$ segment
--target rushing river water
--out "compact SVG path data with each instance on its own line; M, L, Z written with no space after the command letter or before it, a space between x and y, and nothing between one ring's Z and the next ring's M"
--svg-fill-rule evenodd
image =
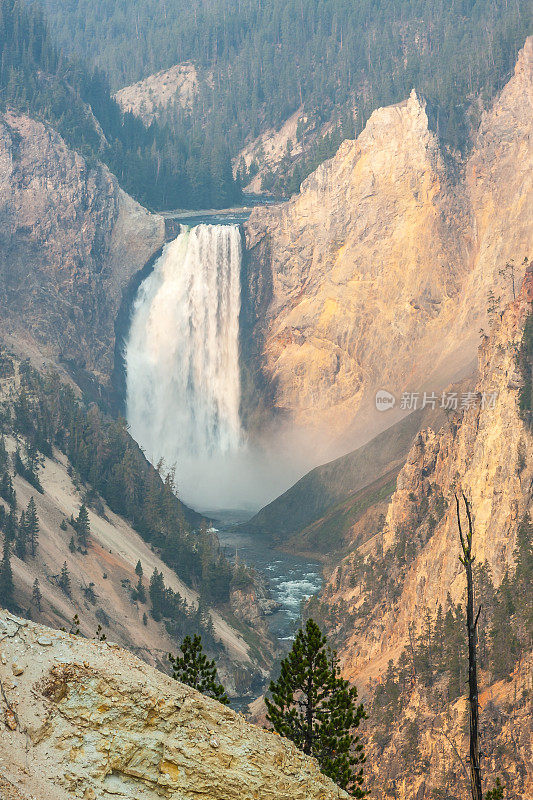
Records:
M322 582L321 563L282 552L273 548L265 536L247 533L245 527L239 531L219 529L217 535L229 559L233 560L237 550L239 559L250 566L254 566L269 582L272 597L281 604L281 608L268 617L270 630L280 640L291 640L299 625L301 608L301 603L320 590Z
M126 385L127 418L133 436L155 465L161 458L168 467L177 464L176 476L186 502L193 505L213 500L213 492L218 491L218 480L239 465L245 445L239 414L240 399L239 332L241 252L241 233L236 225L200 225L190 229L183 227L176 239L166 245L152 272L142 283L135 298L125 356L127 376Z

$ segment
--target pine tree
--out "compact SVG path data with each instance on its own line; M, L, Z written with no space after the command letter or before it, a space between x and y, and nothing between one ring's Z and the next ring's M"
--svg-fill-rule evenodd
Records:
M26 461L24 462L21 456L20 449L17 447L14 457L14 465L15 471L43 495L44 491L39 479L38 470L42 463L41 458L33 443L26 447Z
M519 528L514 556L516 567L513 582L515 587L516 605L515 625L518 637L521 643L521 650L531 648L533 637L533 593L531 589L533 570L533 523L526 518Z
M106 641L107 637L105 633L101 624L98 624L94 639L101 642Z
M5 438L3 434L0 437L0 472L3 473L7 469L8 463L8 454L5 442Z
M11 562L10 542L6 535L4 539L3 556L0 566L0 605L6 608L13 608L14 604L14 587Z
M493 290L490 289L487 296L487 313L489 320L490 325L492 326L496 320L500 312L501 296L496 297Z
M16 507L16 494L13 485L12 478L9 472L4 472L0 481L0 496L12 507Z
M24 434L30 434L33 430L31 409L26 389L22 386L19 396L13 406L15 414L15 426L18 431Z
M150 598L152 605L152 615L155 620L159 621L163 615L165 598L165 589L163 576L162 572L158 572L155 568L150 580L149 591Z
M229 701L223 687L218 681L216 665L214 660L209 661L204 653L200 635L194 635L194 637L186 636L183 641L181 647L182 657L169 655L173 670L173 678L192 687L207 696L215 699L228 706Z
M76 636L80 634L80 621L79 616L76 612L72 620L70 628L68 632L72 635L76 635ZM63 627L61 630L65 630Z
M488 791L485 796L485 800L503 800L504 796L503 790L504 788L501 782L499 777L497 777L495 785L492 790Z
M71 553L75 553L77 548L76 549L76 544L74 538L74 536L71 536L69 543L69 549Z
M63 591L66 595L70 596L71 592L71 588L70 575L68 569L67 562L65 561L61 570L61 572L58 580L58 584Z
M299 630L289 655L281 662L281 673L279 679L270 683L269 691L272 697L265 699L268 711L267 718L277 732L293 741L303 752L316 758L322 771L354 797L361 798L367 795L362 789L364 756L362 746L354 731L365 717L363 705L356 705L357 689L340 677L338 661L335 652L328 647L325 637L316 623L310 618L303 630Z
M138 577L141 578L143 577L143 570L142 565L140 560L139 559L136 565L135 571Z
M38 544L39 528L39 522L33 495L30 499L26 512L27 539L30 549L32 557L35 557Z
M140 575L138 581L135 591L136 595L136 599L141 603L146 603L147 597L145 588L142 581L142 577Z
M28 472L37 483L40 486L38 475L39 468L43 466L44 460L40 454L34 442L30 441L26 447L26 467Z
M97 599L97 595L94 589L95 584L91 581L88 586L83 588L83 592L85 597L91 604L96 605Z
M18 524L16 512L16 507L12 506L6 519L4 528L5 532L6 538L11 542L15 541L18 531Z
M18 529L15 540L15 552L18 558L22 560L26 559L27 549L27 542L28 534L26 516L25 512L22 510L19 522Z
M88 540L90 533L90 524L88 512L85 504L82 504L75 522L75 526L80 544L83 548L87 548L88 544Z
M36 578L33 584L32 599L32 605L36 606L36 607L40 613L42 609L41 605L42 603L42 594L40 589L40 585L38 579Z
M519 644L513 624L517 599L511 579L506 571L498 590L493 612L490 636L491 643L490 658L493 678L497 680L508 679L512 672L520 649Z

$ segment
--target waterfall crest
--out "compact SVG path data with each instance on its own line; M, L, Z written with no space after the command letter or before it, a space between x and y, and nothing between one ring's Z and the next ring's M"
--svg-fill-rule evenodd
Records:
M238 226L199 225L182 231L177 238L166 246L152 273L141 285L134 303L131 327L125 355L127 375L127 417L132 435L143 448L153 464L163 457L167 466L177 465L178 481L196 480L194 464L201 473L201 464L237 452L244 442L239 415L240 399L239 336L241 245Z

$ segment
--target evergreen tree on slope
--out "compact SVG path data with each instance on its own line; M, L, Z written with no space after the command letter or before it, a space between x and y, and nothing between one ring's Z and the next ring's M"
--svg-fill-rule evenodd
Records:
M2 561L0 563L0 606L13 610L14 605L14 587L12 570L11 565L11 544L9 539L5 535L4 541Z
M38 544L39 529L39 522L35 502L33 496L30 499L26 512L26 521L27 541L30 547L32 557L35 557Z
M173 678L199 691L203 694L216 700L223 704L228 705L229 701L223 687L218 681L216 666L214 660L208 660L207 656L204 654L200 635L194 635L194 637L186 636L181 646L182 657L169 655L169 659L173 668Z
M87 548L90 531L90 521L86 505L82 504L75 522L75 527L81 547Z
M289 654L282 662L279 680L271 682L269 690L272 697L266 699L268 713L267 718L278 733L294 742L303 752L316 758L322 771L341 787L357 798L365 798L366 792L362 789L364 754L359 738L354 732L365 715L363 704L356 705L357 689L340 676L336 654L327 645L326 638L313 620L308 620L304 630L299 631Z

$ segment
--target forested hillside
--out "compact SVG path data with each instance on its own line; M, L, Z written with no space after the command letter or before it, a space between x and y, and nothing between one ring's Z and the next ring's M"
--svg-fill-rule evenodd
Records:
M215 656L231 693L248 694L253 680L260 680L256 667L272 657L274 646L256 602L255 572L241 564L233 567L222 554L215 532L208 528L208 522L178 500L173 469L152 466L128 432L124 419L112 420L81 397L54 372L40 372L0 348L0 605L24 616L91 637L119 642L150 662L168 670L167 652L176 649L185 635L201 633L206 648ZM245 619L236 606L236 597L257 611L255 622Z
M105 74L99 69L65 57L55 45L42 14L37 8L12 0L0 0L0 110L10 107L50 122L70 146L80 152L89 161L98 159L106 163L118 178L122 187L144 204L157 209L181 207L224 206L239 198L239 191L233 181L229 156L222 143L218 146L197 141L156 123L147 128L131 114L123 113L111 95Z
M217 555L217 547L205 530L192 530L202 522L202 517L184 507L176 497L172 472L162 479L157 470L148 463L138 446L129 434L124 420L108 421L94 405L88 409L77 400L71 388L61 383L56 375L41 376L24 362L20 371L20 389L11 409L9 404L1 406L0 422L5 431L22 437L24 455L20 463L26 464L24 476L39 491L38 467L40 455L53 458L54 447L66 454L81 481L90 487L87 502L98 508L98 495L103 498L114 512L126 518L145 540L161 551L162 559L188 584L202 589L206 600L228 600L231 569L227 563ZM6 468L0 460L0 468Z
M342 139L359 132L373 109L403 100L413 87L428 99L433 125L447 145L461 149L468 146L471 127L479 113L509 77L518 52L531 28L531 4L526 0L503 2L496 0L365 0L355 4L350 0L207 0L189 5L182 0L103 0L95 4L87 0L43 0L55 32L65 46L105 70L116 89L176 63L191 60L199 70L199 94L192 113L177 108L172 115L172 126L176 136L186 135L202 141L223 141L235 156L247 136L254 137L268 127L277 126L303 104L308 121L299 126L298 136L305 137L305 128L331 121L330 129L298 167L284 170L284 186L269 187L296 189L300 181L322 160L333 153Z

